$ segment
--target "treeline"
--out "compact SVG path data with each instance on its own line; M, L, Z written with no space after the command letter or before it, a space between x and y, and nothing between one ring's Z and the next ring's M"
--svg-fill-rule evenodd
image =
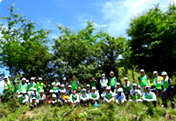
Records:
M86 27L77 32L72 31L69 27L65 27L61 25L57 26L60 31L58 38L50 38L50 33L53 31L48 31L44 29L36 30L37 23L34 22L15 12L14 4L9 6L9 15L2 18L5 22L5 23L0 25L1 36L0 37L0 65L7 68L12 76L13 77L22 72L24 77L28 78L41 76L46 81L52 80L52 77L57 74L60 79L64 76L70 79L73 74L79 79L81 83L89 81L91 77L100 78L102 73L105 73L108 77L110 71L113 71L119 80L119 73L118 71L120 67L124 67L123 76L128 76L128 70L131 69L134 78L134 71L143 68L150 74L155 70L159 72L163 71L167 71L169 75L174 75L176 71L176 64L174 63L176 60L176 39L175 41L176 33L176 7L174 3L168 6L167 11L163 12L158 5L154 8L151 8L148 12L144 12L133 18L126 32L130 39L121 36L117 37L110 36L110 35L102 30L96 32L93 21L88 21ZM118 57L122 55L122 59ZM8 26L5 26L6 22Z

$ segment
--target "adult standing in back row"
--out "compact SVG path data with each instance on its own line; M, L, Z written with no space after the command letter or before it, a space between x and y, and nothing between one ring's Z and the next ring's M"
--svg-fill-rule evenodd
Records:
M110 88L111 86L111 91L114 92L114 90L116 87L117 80L115 76L114 77L114 72L112 70L110 73L109 84Z
M90 85L92 90L92 86L93 87L97 88L97 80L94 79L96 78L92 77L91 81L90 79Z
M72 84L72 90L77 90L78 88L79 85L80 87L80 83L79 82L73 74L72 81L73 79Z
M107 86L108 82L107 78L106 80L105 74L102 74L102 79L100 79L100 96L102 94L104 90L104 86Z
M145 91L146 93L146 86L150 84L149 79L147 75L145 75L145 73L144 69L141 69L140 73L141 71L141 74L138 78L138 85L140 85L140 88L142 95Z

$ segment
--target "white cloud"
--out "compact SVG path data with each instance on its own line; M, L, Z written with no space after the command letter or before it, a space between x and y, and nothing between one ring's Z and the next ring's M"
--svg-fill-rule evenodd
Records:
M125 30L127 29L130 22L130 19L139 14L149 10L149 8L154 7L158 2L160 3L160 7L162 10L166 10L166 9L171 2L173 0L124 0L118 1L114 0L109 2L110 1L105 2L102 6L103 20L107 23L108 29L107 29L109 33L113 36L125 35ZM174 0L175 1L176 3L176 0Z
M1 3L3 1L1 0L0 0Z
M0 81L0 87L3 87L4 85L4 81Z

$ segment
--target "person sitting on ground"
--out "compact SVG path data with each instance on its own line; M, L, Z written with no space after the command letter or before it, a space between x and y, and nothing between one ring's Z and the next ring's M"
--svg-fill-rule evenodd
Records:
M107 89L107 85L104 85L104 90L102 94L101 95L101 99L105 99L104 98L107 92L106 87Z
M8 80L8 76L5 76L4 81L4 87L5 93L11 92L14 91L13 85L9 79Z
M52 89L54 94L58 95L59 87L60 89L60 82L59 82L57 77L55 75L54 77L54 82L52 82L52 86L53 88Z
M134 83L133 85L133 89L131 91L130 89L130 94L132 98L132 99L128 101L131 101L142 102L141 98L142 94L140 90L137 89L137 84Z
M132 86L130 82L129 82L127 77L125 77L124 80L125 82L123 84L124 93L127 100L128 102L129 98L130 91L132 88Z
M100 97L98 92L97 92L95 87L92 88L92 93L90 95L91 104L94 105L95 103L99 103L99 99Z
M82 104L86 107L88 107L89 99L89 94L86 94L86 89L82 89L82 94L80 98L80 100L81 104Z
M46 99L46 95L44 94L44 90L40 90L39 100L39 104L44 104L44 103Z
M50 104L51 102L50 96L48 94L46 97L45 104Z
M28 87L28 91L29 101L31 97L33 92L34 92L34 88L36 88L36 85L34 81L35 81L34 77L31 77L31 82L30 82Z
M78 85L77 93L79 96L80 97L82 92L81 89L80 85L79 87Z
M50 98L51 99L54 93L53 94L53 90L50 90L50 96L49 94Z
M104 97L104 101L105 103L109 103L114 101L114 95L111 91L111 87L109 85L106 89L106 91L107 91L105 96Z
M109 86L111 86L111 90L113 93L117 82L117 78L114 76L114 72L112 70L110 73L109 83L108 81Z
M150 86L146 86L146 91L143 95L143 99L144 103L148 102L146 103L151 102L155 105L153 106L156 106L156 103L157 101L155 93L151 92L150 89L151 87Z
M58 99L59 106L60 105L62 105L67 103L69 98L66 94L65 96L65 91L63 90L61 90L61 93Z
M19 103L22 104L27 104L28 102L28 96L26 94L26 90L23 90L22 94L19 98Z
M19 94L23 94L21 93L25 90L26 92L27 90L26 77L25 79L23 76L22 81L19 86L18 90Z
M118 91L116 98L116 103L122 103L123 104L126 100L126 98L123 92L122 93L123 89L121 88L119 88Z
M53 93L51 100L51 105L54 106L56 105L57 101L57 96L54 94Z
M35 97L36 99L37 104L39 104L39 93L38 93L36 88L34 88L34 93L33 91L32 96L30 102L32 102L32 98Z
M86 93L89 94L91 93L90 86L88 83L86 86Z
M37 108L36 98L34 96L32 99L32 103L30 103L30 108L31 110L35 108L36 106Z
M121 89L120 84L118 81L116 84L116 89L114 91L114 95L116 96L118 92L118 90L120 87ZM122 91L123 93L123 88Z
M49 82L45 82L44 91L46 95L47 95L51 94L49 92L51 88L50 84L47 83Z
M67 93L66 93L69 97L72 93L72 88L70 84L68 87Z
M59 89L58 96L59 99L62 89L63 90L65 95L67 92L66 88L65 90L65 85L63 83L61 86L61 89Z
M76 90L73 90L73 94L70 95L69 100L69 104L73 105L74 106L78 105L80 102L79 96L80 95L76 94Z
M38 81L36 86L37 88L37 92L40 93L40 90L43 90L45 85L46 85L42 82L42 78L41 77L38 78ZM36 102L38 102L36 101ZM37 99L36 99L37 100Z

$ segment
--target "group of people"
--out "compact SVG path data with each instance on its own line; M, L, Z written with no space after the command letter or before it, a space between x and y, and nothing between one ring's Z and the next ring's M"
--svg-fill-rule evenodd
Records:
M74 106L80 104L88 108L89 103L97 107L99 104L101 98L103 103L108 103L113 102L118 104L124 104L128 101L142 102L146 103L151 102L156 106L157 96L162 98L162 106L167 108L167 98L170 98L171 102L172 108L175 108L175 104L173 98L174 95L173 90L172 79L168 77L167 72L162 72L162 76L159 76L157 70L153 73L155 77L153 83L150 83L149 79L147 75L145 75L145 71L141 68L141 74L138 78L138 84L134 83L132 85L126 76L122 85L118 82L116 77L114 76L114 72L110 71L110 77L108 80L105 75L106 74L102 74L102 78L101 78L99 83L101 87L98 87L98 82L93 76L89 84L85 85L87 87L82 89L79 82L75 76L72 77L72 82L69 84L64 76L62 84L59 82L57 77L54 77L54 80L51 85L46 82L44 83L41 77L37 79L37 83L34 77L31 77L30 82L26 78L22 78L22 81L19 86L17 93L18 93L19 103L24 104L30 104L31 109L35 108L36 106L44 104L50 104L53 106L57 105L59 106L67 104L67 105ZM5 82L4 86L5 92L9 92L13 91L13 86L6 76L5 78ZM156 88L151 89L151 86L153 86Z

